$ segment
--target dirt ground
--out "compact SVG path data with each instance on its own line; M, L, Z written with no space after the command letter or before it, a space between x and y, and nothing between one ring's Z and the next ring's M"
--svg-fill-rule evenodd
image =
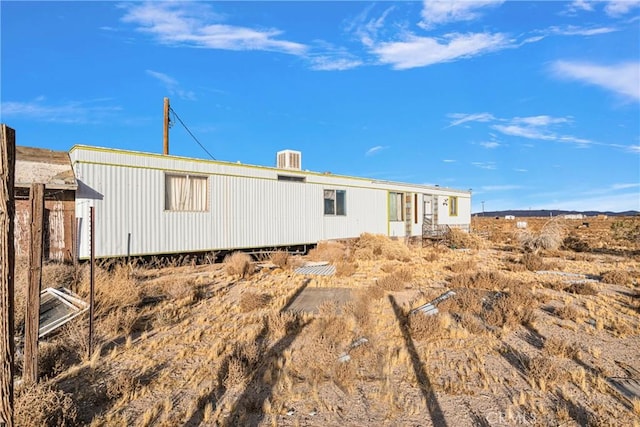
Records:
M38 425L38 420L60 424L94 425L365 426L640 425L640 401L620 393L623 387L640 383L640 218L598 218L558 221L559 247L547 247L550 218L517 219L474 218L472 235L424 245L392 241L379 236L363 236L357 242L324 243L306 257L275 256L258 264L220 263L152 268L133 265L102 269L99 276L97 333L101 349L89 358L84 352L85 325L80 321L41 345L41 384L53 403L44 408L35 389L18 390L18 415L24 425ZM288 310L304 288L349 288L351 297L346 303L322 303L315 314ZM297 275L295 267L309 260L330 262L337 268L334 276ZM410 312L451 289L457 294L438 305L437 315ZM74 274L58 270L47 281L73 280ZM84 281L74 287L82 295L87 289ZM527 221L527 230L516 228L517 221Z

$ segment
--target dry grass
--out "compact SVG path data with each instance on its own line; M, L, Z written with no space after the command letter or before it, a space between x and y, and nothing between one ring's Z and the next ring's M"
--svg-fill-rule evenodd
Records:
M477 266L477 262L473 259L466 259L468 260L460 261L452 264L447 268L451 271L455 273L463 273L475 270Z
M528 271L532 271L547 270L548 268L546 264L541 256L535 253L528 252L523 254L521 262Z
M251 257L247 254L243 252L234 252L231 254L226 256L224 260L225 269L226 273L233 277L244 278L251 276L255 270Z
M634 281L633 276L628 271L622 270L609 270L601 273L601 281L605 283L615 284L620 285L632 285Z
M445 336L445 330L442 320L442 315L426 315L419 312L408 317L408 324L411 335L416 341L429 340L431 341L439 339Z
M514 292L504 293L496 293L485 302L485 309L481 314L486 323L491 326L505 328L513 327L519 324L526 325L532 325L536 317L531 304L531 299L530 294L516 290Z
M387 236L364 233L353 243L352 251L354 259L363 260L377 260L382 259L403 261L405 262L410 260L412 256L410 249L400 240L392 240Z
M572 294L585 295L589 295L591 296L599 294L597 290L591 283L585 282L577 282L571 284L563 290Z
M58 426L70 426L75 425L78 414L77 407L70 395L47 384L40 383L17 387L14 404L14 417L16 425L25 427Z
M578 348L574 345L568 343L564 340L557 337L552 337L545 340L543 348L545 354L551 356L572 359L579 357L580 352Z
M308 258L314 261L327 261L331 263L335 263L347 259L347 248L343 243L334 241L320 241L314 248L309 251Z
M501 289L522 285L517 283L503 275L499 273L491 271L480 271L476 272L462 273L452 277L449 282L451 287L456 288L470 288L491 290L494 289Z
M353 275L357 270L359 264L351 262L345 261L339 261L336 265L336 275L339 277L348 277Z
M384 290L391 291L398 291L404 289L408 283L412 280L413 274L411 270L407 268L402 268L397 270L392 273L385 276L377 282L377 286Z
M291 267L291 256L288 252L284 251L275 251L270 254L269 259L271 263L278 267L282 269L286 269Z
M469 233L461 229L455 227L450 229L445 233L444 240L447 246L456 249L464 248L473 249L480 249L486 246L486 241L481 237L477 235Z
M554 309L554 314L561 318L565 320L569 320L577 322L583 318L580 312L577 308L570 304L565 304L558 308Z
M270 296L266 294L253 292L254 291L246 291L240 298L240 308L241 312L248 312L263 308L267 306L271 300Z
M560 248L564 239L565 232L564 227L557 218L546 223L538 233L535 233L528 230L526 231L522 231L518 236L521 244L526 251L536 252L542 249L549 250L554 250Z

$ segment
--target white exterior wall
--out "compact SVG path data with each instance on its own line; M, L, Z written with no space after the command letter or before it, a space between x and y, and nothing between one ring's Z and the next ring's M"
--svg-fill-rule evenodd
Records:
M441 224L470 224L470 193L464 191L305 172L123 151L86 147L74 147L70 154L79 186L76 196L76 217L80 218L79 253L82 258L89 257L89 207L94 205L96 218L96 253L97 257L159 254L215 250L313 244L321 240L356 237L365 232L401 237L405 235L405 222L388 222L388 191L418 194L418 224L415 224L412 195L411 233L416 236L422 233L422 194L440 194L440 200L453 193L459 197L459 213L457 217L448 218L448 207L439 211ZM208 210L204 212L165 211L165 173L208 175ZM323 193L325 189L346 190L346 216L324 215ZM277 180L278 174L305 177L304 183Z

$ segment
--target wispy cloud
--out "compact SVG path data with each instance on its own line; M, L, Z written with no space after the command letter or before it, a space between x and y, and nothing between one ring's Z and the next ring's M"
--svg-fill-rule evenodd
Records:
M449 124L449 127L457 126L467 122L487 122L495 120L495 118L492 114L484 112L485 113L475 113L471 114L461 113L451 113L446 116L454 120Z
M557 35L572 36L591 36L605 34L618 31L618 29L613 27L602 26L598 27L581 27L571 25L564 27L556 27L558 26L551 27L545 32L549 34Z
M457 160L449 159L443 159L442 161L445 163L455 163L456 161Z
M215 13L207 4L195 2L146 2L142 3L131 3L119 6L126 10L122 21L136 26L137 31L151 35L158 42L165 45L242 51L243 50L253 50L272 51L296 55L302 55L309 49L306 45L291 41L280 39L283 31L276 29L260 29L224 24L222 16Z
M507 184L505 185L486 185L481 187L481 191L482 190L486 192L507 191L515 190L524 188L520 185L517 185Z
M450 62L460 59L472 57L503 49L511 46L512 42L502 33L475 33L465 34L453 33L447 34L440 38L430 37L422 37L409 33L402 36L401 41L381 42L372 47L371 51L377 55L379 61L384 64L390 64L392 68L400 70L427 66L439 63Z
M640 62L629 62L612 65L602 65L585 62L561 61L556 61L551 68L553 74L560 78L570 79L580 81L592 85L598 86L622 96L636 101L640 100Z
M437 25L447 24L452 22L467 21L476 19L480 16L479 9L494 6L498 6L504 2L501 0L488 0L466 1L441 1L425 0L423 3L422 16L422 20L419 24L422 28L429 29Z
M472 165L482 169L489 170L496 170L497 168L495 162L471 162Z
M370 156L375 154L383 150L388 148L388 146L382 146L378 145L378 146L371 147L371 148L367 150L365 154L366 156Z
M571 199L564 199L535 207L533 208L550 209L573 210L583 211L593 210L619 212L630 210L640 210L640 198L638 192L628 193L612 195L610 194L592 197L578 197Z
M640 187L640 183L617 183L612 185L611 184L611 189L614 190L619 190L624 189L635 188Z
M578 11L593 11L593 5L591 0L575 0L568 6L568 10L573 13L577 12Z
M479 145L485 148L490 149L494 149L500 146L501 144L495 141L487 141L485 142L480 142Z
M165 88L170 95L176 95L182 99L187 100L195 100L196 98L194 92L182 89L178 81L172 77L166 74L159 72L151 70L146 70L147 74L161 82L165 87Z
M114 114L122 109L119 106L107 105L110 99L99 99L84 101L66 101L61 103L53 104L47 103L45 97L39 97L34 100L25 102L1 102L0 107L3 117L14 117L53 123L76 124L98 123L103 121L114 115Z
M573 144L576 148L585 148L591 146L600 146L613 148L635 153L640 152L640 146L607 143L595 141L587 138L561 133L557 130L573 122L573 118L569 116L565 117L557 117L545 115L505 118L495 117L492 113L485 112L481 113L458 113L448 114L447 117L453 120L448 127L456 126L468 122L486 122L490 129L497 131L505 135L540 141L548 141ZM495 141L496 136L490 132L491 141L477 143L488 149L495 148L503 144Z
M632 10L640 6L640 1L632 0L623 0L619 1L608 1L604 9L606 14L612 17L618 17L622 16L626 14Z
M525 173L529 171L527 169L517 168L513 170L516 172Z

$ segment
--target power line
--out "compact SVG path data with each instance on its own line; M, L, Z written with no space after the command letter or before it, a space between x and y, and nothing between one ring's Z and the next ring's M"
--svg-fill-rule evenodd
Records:
M201 148L208 154L211 159L216 160L215 158L204 146L195 136L189 129L178 115L172 107L169 107L170 110L180 123Z

